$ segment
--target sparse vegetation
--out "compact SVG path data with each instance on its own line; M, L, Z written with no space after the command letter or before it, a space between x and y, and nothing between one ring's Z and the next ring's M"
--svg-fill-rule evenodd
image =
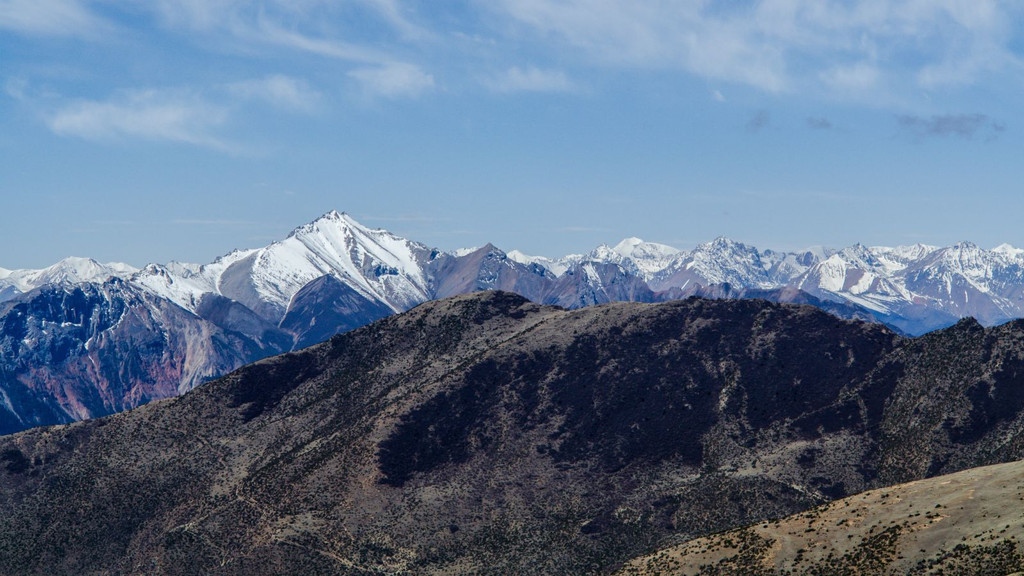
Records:
M167 574L605 574L639 555L693 545L708 574L823 574L913 564L947 549L913 539L943 525L968 501L916 502L912 508L897 494L884 496L892 517L877 521L864 494L831 508L814 506L898 480L1024 457L1012 384L1024 370L1023 326L1010 325L982 332L965 325L912 342L875 325L841 321L815 309L756 301L687 300L660 305L614 304L575 311L539 307L511 294L491 292L432 302L294 354L263 360L185 395L101 420L26 432L0 439L0 574L132 573ZM1004 511L984 510L968 534L929 570L954 570L979 564L991 548L1009 566L1021 549L1005 547L1020 525ZM688 560L664 551L652 565L679 572ZM979 386L1006 401L997 405L969 392ZM1023 488L1007 480L1017 507ZM789 563L781 567L763 560L772 555Z

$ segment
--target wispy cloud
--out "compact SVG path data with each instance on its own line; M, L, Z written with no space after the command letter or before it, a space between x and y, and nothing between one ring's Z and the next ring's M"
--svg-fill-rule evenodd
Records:
M978 135L982 135L988 140L992 140L998 137L1006 129L1005 125L994 120L984 114L961 114L939 115L925 117L910 115L903 115L897 117L900 128L917 139L955 137L965 139L971 139Z
M405 37L412 39L417 39L430 37L431 35L428 31L412 22L407 16L408 11L399 0L358 0L363 4L371 8L386 22L394 29Z
M183 143L236 154L248 154L257 151L249 146L226 139L222 135L229 127L230 121L246 114L246 104L253 101L262 102L286 111L311 113L321 102L324 96L302 80L282 75L271 76L209 87L204 90L196 88L180 88L142 89L119 91L106 100L69 100L54 94L44 97L32 96L25 82L9 82L6 91L13 97L28 103L40 111L47 126L57 135L99 142L115 142L127 140L141 140Z
M89 10L81 0L0 0L0 28L24 34L98 38L113 29L112 25Z
M826 87L834 91L843 92L851 91L862 92L871 90L879 86L881 73L879 69L875 64L862 62L854 64L834 66L820 73L819 77Z
M521 68L513 66L502 74L487 81L487 85L492 89L499 92L570 92L576 90L576 87L563 71L541 69L534 67Z
M95 141L105 141L129 138L185 143L228 151L232 146L213 135L214 129L225 122L227 115L226 109L210 103L198 96L186 91L169 91L145 90L127 92L109 101L79 101L62 107L47 117L47 124L54 133L65 136L72 136Z
M376 50L338 40L307 35L284 27L269 18L261 16L255 27L236 23L231 26L236 35L247 40L285 47L326 57L362 63L376 63L387 62L389 58Z
M277 107L289 110L306 112L314 110L322 101L323 95L309 86L305 81L287 76L281 75L271 75L263 78L231 83L227 87L230 92L242 98L262 101Z
M1011 72L1021 76L1021 61L1013 54L1012 43L1019 29L1012 24L1024 9L1024 5L997 0L866 0L854 2L843 0L764 0L749 3L683 2L638 2L634 0L500 0L486 5L532 30L531 41L571 46L593 60L609 65L676 68L710 79L730 81L773 92L814 90L848 98L843 90L873 91L928 89L943 85L972 83L985 73Z
M389 30L405 41L427 38L431 35L406 18L406 11L398 0L263 0L154 0L149 6L159 17L165 28L170 30L204 34L231 39L247 49L283 48L362 64L385 64L394 60L380 45L379 40L373 43L344 40L366 25L366 21L351 18L351 11L357 8L374 20L374 26L381 22L380 30Z
M602 61L616 65L653 67L677 67L706 77L738 81L774 91L783 87L784 62L775 48L751 41L751 32L742 28L750 27L739 18L729 22L705 16L702 2L638 2L626 0L502 0L493 4L497 9L542 33L543 38L553 38L581 49Z
M369 68L361 68L349 72L348 76L357 81L365 93L371 96L378 96L390 98L416 97L432 89L435 85L433 76L425 72L415 65L401 62L393 62L382 66Z

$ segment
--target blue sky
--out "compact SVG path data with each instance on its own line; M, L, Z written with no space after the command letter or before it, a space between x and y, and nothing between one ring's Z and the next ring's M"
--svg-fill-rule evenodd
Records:
M697 0L0 0L0 267L41 267L70 254L140 264L173 260L206 262L231 249L264 245L332 208L444 250L487 243L553 257L634 236L686 248L723 234L763 248L795 249L811 245L950 243L967 239L989 248L1003 242L1023 246L1024 6L1012 0L774 0L717 2Z

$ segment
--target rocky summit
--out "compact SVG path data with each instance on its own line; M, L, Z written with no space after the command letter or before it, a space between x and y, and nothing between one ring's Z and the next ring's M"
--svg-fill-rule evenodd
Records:
M106 418L28 431L0 439L0 574L603 574L617 569L633 558L698 537L796 512L869 489L1024 457L1024 321L987 329L970 320L917 339L903 338L881 325L840 319L813 307L752 300L689 299L659 304L615 303L572 310L537 305L507 292L484 292L426 303L303 350L262 360L187 393Z

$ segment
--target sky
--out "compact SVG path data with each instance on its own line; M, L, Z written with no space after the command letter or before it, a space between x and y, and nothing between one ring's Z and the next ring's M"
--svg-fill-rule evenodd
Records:
M486 244L547 256L583 252L631 235L685 249L722 235L763 248L793 250L811 246L950 244L967 239L988 248L1005 242L1024 247L1024 3L1014 0L194 0L0 0L0 268L39 268L71 255L142 265L173 260L205 263L233 249L263 246L331 210L346 211L359 221L445 250Z

